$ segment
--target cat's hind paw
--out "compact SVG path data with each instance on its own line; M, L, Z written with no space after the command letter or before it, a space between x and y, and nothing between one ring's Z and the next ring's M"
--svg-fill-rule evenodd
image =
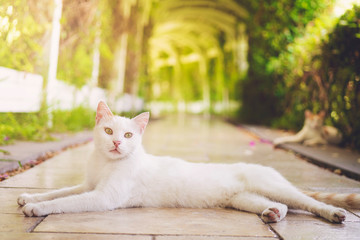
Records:
M329 220L334 223L341 223L345 221L346 217L346 211L340 208L336 208L331 214L330 218Z
M24 193L25 194L21 194L18 198L17 201L18 205L23 206L27 204L27 203L31 203L36 202L35 200L30 194Z
M282 209L282 207L270 207L264 210L261 215L261 219L266 223L275 223L281 221L286 215L287 211L287 207L285 205Z
M283 143L282 139L280 138L275 138L273 141L273 145L276 147Z
M264 210L261 216L262 220L266 223L272 223L279 222L280 220L280 213L278 209L276 208L269 208L265 210Z
M35 203L28 203L30 204L26 204L22 209L23 212L25 216L30 217L35 217L48 215L44 213L40 205Z

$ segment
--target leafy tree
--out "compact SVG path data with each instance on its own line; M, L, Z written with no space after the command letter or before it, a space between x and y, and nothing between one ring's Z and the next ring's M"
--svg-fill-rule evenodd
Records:
M342 130L345 138L344 142L349 145L360 150L360 69L360 6L354 6L353 10L348 10L339 20L334 30L329 36L329 40L322 47L322 55L320 56L321 64L321 87L325 90L326 100L321 103L328 111L333 124Z
M0 65L6 67L23 71L34 72L37 66L42 64L43 59L41 59L42 45L44 42L43 36L47 27L49 27L45 24L47 21L47 12L37 13L38 7L37 3L33 0L28 1L24 6L24 2L20 0L15 0L11 1L1 0L0 3ZM42 0L38 2L43 2Z
M293 42L295 38L304 34L304 28L306 24L317 16L319 12L327 6L332 1L320 0L300 0L292 1L280 0L276 1L270 0L263 0L259 1L252 1L249 6L251 14L247 22L247 32L249 40L249 47L248 56L249 68L247 77L241 85L242 91L242 107L240 112L240 116L242 120L255 123L270 124L272 120L282 114L282 110L279 106L279 102L284 96L284 92L277 91L276 87L278 83L282 81L282 77L277 75L271 62L272 58L278 58L281 52L286 51L286 47L289 43Z
M61 80L69 83L79 88L88 83L91 75L92 63L92 56L94 52L95 34L98 29L97 21L99 21L97 6L98 8L98 1L87 1L83 0L79 1L63 0L63 6L61 24L61 30L57 78Z

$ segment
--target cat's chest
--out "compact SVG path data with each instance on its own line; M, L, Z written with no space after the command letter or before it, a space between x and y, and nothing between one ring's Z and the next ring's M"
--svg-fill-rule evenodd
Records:
M305 132L306 133L305 136L306 139L318 138L320 137L321 139L322 135L320 130L308 127Z
M115 164L110 162L98 161L95 159L91 159L88 166L87 173L87 177L86 181L90 188L93 189L100 183L104 181L110 177L114 175L116 168Z
M87 177L86 181L90 188L93 189L94 189L99 182L100 182L102 177L105 176L106 176L106 170L105 166L101 166L100 164L92 163L93 164L89 164L87 171Z

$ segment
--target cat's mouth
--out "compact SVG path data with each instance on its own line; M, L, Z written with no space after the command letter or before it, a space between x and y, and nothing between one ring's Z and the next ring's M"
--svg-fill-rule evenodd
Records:
M120 151L116 148L112 150L110 150L111 153L120 154Z

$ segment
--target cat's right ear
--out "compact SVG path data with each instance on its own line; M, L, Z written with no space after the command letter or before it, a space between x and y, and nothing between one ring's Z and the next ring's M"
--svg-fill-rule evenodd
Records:
M323 110L321 111L320 111L318 115L322 118L324 118L326 114L327 113Z
M105 102L101 101L98 104L96 115L96 124L100 124L98 123L104 118L114 117L111 111Z
M144 131L148 123L150 115L149 112L145 112L143 113L142 113L132 119L132 120L139 126L140 130L141 135Z

